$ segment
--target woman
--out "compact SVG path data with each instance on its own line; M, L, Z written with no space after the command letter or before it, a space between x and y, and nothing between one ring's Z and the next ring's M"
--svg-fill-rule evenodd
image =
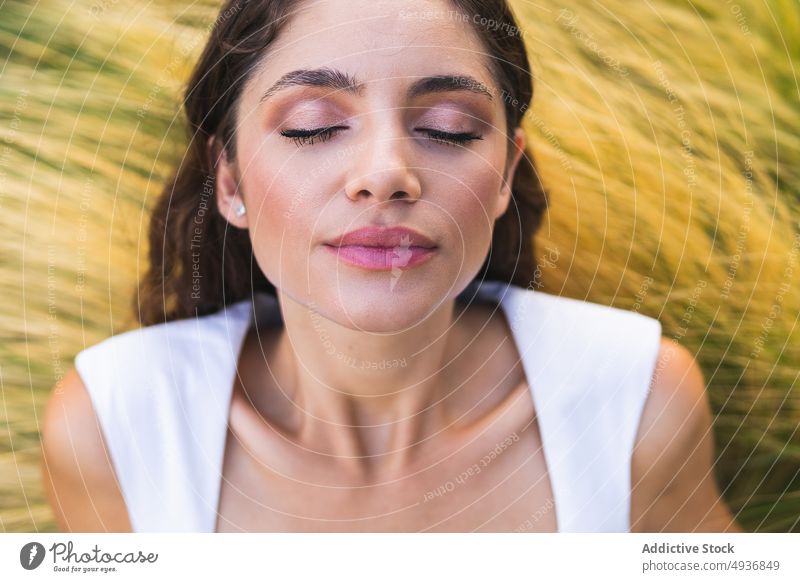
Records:
M190 148L155 210L150 234L151 265L136 305L143 328L108 339L78 354L74 369L50 398L43 438L46 482L61 527L75 531L739 531L713 482L710 413L699 368L687 350L662 337L659 321L639 314L535 292L539 277L532 240L546 205L519 123L533 96L530 69L515 19L503 1L325 2L264 1L226 4L189 84L185 102L191 131Z

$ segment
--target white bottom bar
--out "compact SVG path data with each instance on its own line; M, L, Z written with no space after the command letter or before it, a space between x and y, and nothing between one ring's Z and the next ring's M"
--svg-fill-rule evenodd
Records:
M446 580L475 581L524 579L535 580L589 579L638 580L733 580L800 581L800 536L792 534L387 534L5 534L0 537L0 580L58 580L91 578L98 580L178 580L196 574L206 580L336 580L376 582ZM32 566L37 560L41 563L29 571L23 565Z

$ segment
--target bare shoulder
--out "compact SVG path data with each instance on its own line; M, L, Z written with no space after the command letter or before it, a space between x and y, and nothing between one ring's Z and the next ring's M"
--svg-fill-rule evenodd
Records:
M131 528L126 508L99 423L84 383L77 371L73 367L53 389L47 402L42 433L42 472L45 490L54 513L62 531L102 531L129 532Z
M679 532L702 531L742 531L733 518L719 491L714 474L714 444L712 428L713 416L701 368L689 350L669 338L662 337L658 357L636 437L632 460L631 531L666 531Z
M641 419L634 458L642 459L644 453L657 453L658 458L673 453L681 455L701 433L711 429L711 411L707 398L704 377L697 362L690 351L670 338L662 337L655 367Z

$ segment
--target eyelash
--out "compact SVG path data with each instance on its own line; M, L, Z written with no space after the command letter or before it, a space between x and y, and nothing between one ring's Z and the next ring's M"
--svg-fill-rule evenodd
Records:
M304 130L306 129L287 129L280 132L282 136L292 140L300 147L306 145L313 145L316 141L323 142L331 138L336 131L348 128L341 126L332 126L323 128ZM446 145L456 146L463 145L474 140L483 140L482 136L472 133L467 132L463 133L450 133L437 130L427 129L418 130L427 133L430 139L436 142Z

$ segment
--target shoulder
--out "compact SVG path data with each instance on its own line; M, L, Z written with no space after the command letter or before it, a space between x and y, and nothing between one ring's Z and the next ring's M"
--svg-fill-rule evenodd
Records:
M701 368L691 352L670 338L662 337L646 400L643 408L632 457L632 513L633 531L738 531L717 488L714 475L714 445L712 429L713 416Z
M634 451L634 460L641 464L647 464L649 471L668 471L673 463L688 452L691 446L710 430L712 415L706 394L704 378L699 365L689 350L669 338L662 337L641 418Z
M143 362L158 361L169 357L171 352L182 347L183 343L197 335L198 324L192 325L195 320L176 320L117 333L94 344L77 353L75 357L78 372L83 376L91 372L88 366L106 367L111 366L118 370L127 368L133 371L140 369Z
M59 524L65 531L131 531L133 522L151 517L152 475L171 476L177 472L175 455L200 451L195 445L216 438L204 432L195 438L175 439L176 431L191 431L194 423L218 422L217 404L230 386L235 362L231 345L243 327L229 320L230 313L216 314L148 326L116 334L86 348L76 354L74 366L54 388L48 400L42 437L44 479L49 499ZM239 307L237 321L244 323L246 311ZM197 398L198 391L203 391L206 398Z
M552 357L569 358L574 364L568 371L575 378L583 377L600 391L613 386L616 393L632 407L641 405L641 385L647 385L653 372L658 353L662 348L662 325L658 319L638 312L573 298L540 293L528 294L533 308L524 325L540 345L546 343L545 349L555 352Z
M110 418L123 404L144 415L144 408L156 405L154 396L161 400L174 396L171 389L176 371L184 366L212 353L218 354L225 349L230 335L217 314L207 316L166 322L121 332L106 338L78 352L74 360L76 371L83 381L101 419Z
M134 377L144 370L142 364L148 364L147 371L156 371L172 365L176 358L187 357L191 358L205 351L211 352L229 347L232 339L238 337L248 322L248 301L242 301L219 311L206 315L155 324L115 334L79 352L75 358L77 370L89 384L94 383L86 375L94 375L95 371L113 367L115 377L125 378L128 372Z
M532 308L527 314L534 325L538 319L546 319L556 323L559 330L564 330L566 325L573 332L594 342L598 334L605 335L606 345L616 344L625 344L630 338L642 333L656 333L655 339L661 338L661 324L658 319L638 312L571 297L539 292L528 292L516 293L516 307L522 315L527 309Z
M81 378L75 369L71 369L54 388L47 403L42 434L42 468L45 488L54 513L62 531L131 531L125 505L110 458L107 452L102 432L89 395Z

